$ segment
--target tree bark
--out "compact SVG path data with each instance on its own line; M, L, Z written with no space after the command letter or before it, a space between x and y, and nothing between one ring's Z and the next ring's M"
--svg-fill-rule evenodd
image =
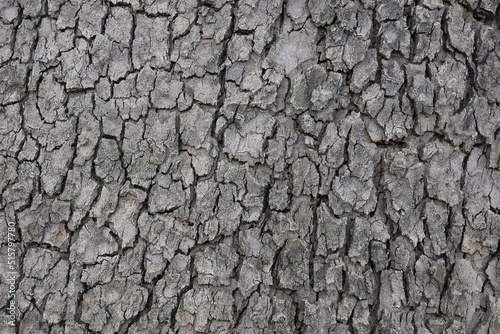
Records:
M449 333L497 334L500 327L500 27L499 0L85 0L3 0L0 5L0 230L2 249L0 333L89 333L180 334L193 333Z

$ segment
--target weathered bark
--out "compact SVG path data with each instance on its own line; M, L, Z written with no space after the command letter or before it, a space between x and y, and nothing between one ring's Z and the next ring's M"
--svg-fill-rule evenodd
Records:
M500 322L500 35L499 0L107 0L2 0L0 4L0 229L2 252L0 333L46 333L338 333L498 333ZM14 268L7 265L9 236L15 244ZM14 298L8 298L10 271L15 271ZM10 303L15 303L15 328L8 324Z

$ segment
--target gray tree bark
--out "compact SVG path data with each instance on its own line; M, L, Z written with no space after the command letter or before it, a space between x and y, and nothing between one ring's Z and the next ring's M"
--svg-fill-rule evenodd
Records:
M500 326L500 37L499 0L35 0L2 0L0 4L0 139L1 333L137 333L336 333L498 333Z

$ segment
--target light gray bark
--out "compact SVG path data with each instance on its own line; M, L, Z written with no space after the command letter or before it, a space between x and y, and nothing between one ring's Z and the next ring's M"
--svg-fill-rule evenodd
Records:
M2 249L0 280L0 332L26 334L132 333L136 334L237 333L433 333L498 333L500 326L500 43L499 0L41 0L1 0L0 7L0 230ZM16 327L9 326L8 238L9 222L15 224Z

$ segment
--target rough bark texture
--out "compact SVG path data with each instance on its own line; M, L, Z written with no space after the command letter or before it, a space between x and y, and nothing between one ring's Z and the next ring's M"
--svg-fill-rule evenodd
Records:
M0 230L2 246L1 296L8 296L7 239L9 222L15 223L18 280L15 285L16 329L7 325L9 298L1 299L0 333L152 333L450 333L498 333L500 326L500 28L498 0L169 0L1 0L0 5Z

